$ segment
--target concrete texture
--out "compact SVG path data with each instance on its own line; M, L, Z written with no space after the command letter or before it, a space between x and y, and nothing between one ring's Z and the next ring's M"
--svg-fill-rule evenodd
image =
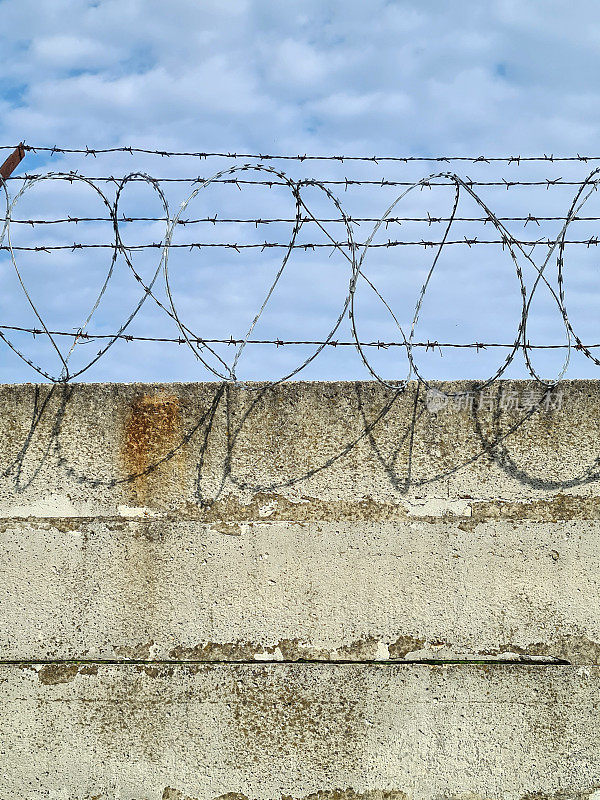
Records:
M530 415L495 405L504 390L525 395L532 387L526 382L498 383L490 409L428 412L423 390L413 386L400 395L373 383L294 383L254 390L207 384L38 386L0 386L0 461L4 475L1 483L0 514L5 517L172 514L180 518L243 520L267 516L271 519L398 519L416 515L437 516L469 508L466 501L510 501L518 505L500 509L505 513L527 515L525 501L554 499L550 517L580 514L577 497L597 498L600 418L596 411L600 390L594 381L564 383L561 410L540 410ZM446 384L448 390L468 389L472 383ZM594 501L588 513L599 515Z
M414 385L400 395L373 383L294 383L273 387L224 387L217 384L26 386L0 388L0 800L247 800L502 800L599 800L600 796L600 546L600 384L584 381L563 384L561 399L528 413L501 398L530 396L535 388L527 382L497 383L484 409L437 407ZM471 663L428 666L414 662L458 660ZM451 391L472 389L466 382L436 386Z
M359 794L381 790L393 798L486 798L595 797L600 787L599 671L595 668L511 666L297 665L138 665L15 666L3 668L0 681L3 797L118 800L160 800L183 797L211 800L229 793L266 800L325 792L324 797L342 797L349 788Z
M495 519L475 522L470 517L451 516L442 520L382 522L224 522L54 519L45 521L0 521L0 609L0 651L5 659L60 659L295 660L436 659L541 656L583 664L600 662L600 522L586 520L544 521Z

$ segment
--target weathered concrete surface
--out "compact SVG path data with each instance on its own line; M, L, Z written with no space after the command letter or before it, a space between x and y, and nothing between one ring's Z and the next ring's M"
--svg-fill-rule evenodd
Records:
M560 411L541 408L519 425L524 412L504 411L493 401L487 410L429 410L417 386L399 395L376 384L300 383L253 391L208 384L140 385L0 386L0 465L0 657L4 659L136 658L208 660L490 658L520 654L597 664L600 652L600 503L597 474L600 386L586 381L564 384ZM524 397L532 385L517 381L493 390ZM478 457L485 443L501 436L499 447ZM471 387L464 383L443 386L452 391Z
M0 800L229 800L299 798L308 800L597 800L600 796L600 562L600 386L594 382L565 383L561 406L528 413L500 408L501 393L528 394L527 383L499 384L487 410L429 410L419 388L398 395L375 384L291 384L254 390L208 385L0 386ZM568 660L569 665L518 664L427 666L406 662L427 659L519 659ZM444 386L451 391L471 388L465 383Z
M595 668L510 666L320 665L270 665L137 666L119 665L3 666L0 670L2 780L2 800L78 799L159 800L188 797L209 800L229 793L267 800L343 790L323 797L341 798L350 786L357 794L378 790L392 793L379 798L504 798L593 798L600 787L599 671Z
M550 521L496 519L481 521L460 517L434 521L361 522L195 522L65 519L0 522L0 650L3 659L61 659L294 660L434 659L546 656L581 664L600 662L600 522L584 520Z
M6 517L128 515L160 512L195 518L245 519L272 512L272 518L361 519L401 518L414 513L437 516L464 508L464 500L555 501L548 514L580 514L571 497L597 498L600 469L598 459L600 387L593 381L564 383L561 409L526 413L498 408L493 401L489 410L427 411L423 390L413 385L401 395L374 383L291 383L254 391L212 384L118 385L87 384L54 388L29 385L0 387L0 463L1 467L0 514ZM508 387L523 396L532 385L516 381ZM448 390L467 389L472 383L446 384ZM500 381L495 388L496 400L507 387ZM491 443L501 440L496 449L485 454Z

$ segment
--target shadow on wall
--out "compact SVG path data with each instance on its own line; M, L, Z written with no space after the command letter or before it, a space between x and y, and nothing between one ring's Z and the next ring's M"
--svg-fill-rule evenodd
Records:
M234 490L253 495L291 489L298 491L342 470L354 480L358 493L374 480L386 494L401 495L450 480L466 469L501 471L512 482L538 490L557 491L585 486L600 479L600 459L596 453L599 418L593 411L599 390L593 381L564 382L550 392L529 381L498 382L481 394L476 383L437 384L426 389L417 382L397 390L371 382L341 383L294 383L240 387L227 383L155 385L30 385L5 387L5 404L14 410L4 415L3 484L10 493L22 494L41 480L48 469L54 469L74 483L91 487L127 487L136 503L145 504L166 480L176 482L192 471L194 488L185 495L201 506L209 505ZM120 457L103 459L112 469L85 469L78 454L88 446L112 448L111 439L119 439ZM86 461L94 464L93 452Z

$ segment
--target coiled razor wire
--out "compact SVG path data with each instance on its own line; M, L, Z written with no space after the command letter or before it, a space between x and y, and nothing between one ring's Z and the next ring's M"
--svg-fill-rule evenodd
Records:
M600 168L594 169L582 182L557 180L529 181L473 181L448 171L430 174L418 181L319 181L313 178L294 180L271 165L246 163L230 166L205 179L192 179L195 187L173 215L161 185L165 181L189 181L185 179L159 179L142 172L133 172L122 178L109 177L93 178L74 173L51 172L1 180L5 203L5 213L0 236L0 249L7 251L21 288L40 326L33 328L0 324L0 338L14 353L41 376L56 384L71 382L89 370L118 340L175 341L187 345L204 368L218 380L253 388L238 381L237 368L247 344L260 342L276 345L303 344L313 347L308 357L270 385L276 385L301 373L327 346L353 345L372 378L394 391L402 391L412 378L430 389L416 356L417 348L450 347L507 347L508 353L489 377L477 384L480 392L501 378L521 350L530 376L549 392L563 379L570 361L572 346L598 366L600 361L590 350L599 345L585 345L576 333L567 314L564 283L565 245L576 243L592 246L599 244L598 236L587 239L567 239L568 228L576 220L594 221L599 218L582 216L583 209L600 182ZM520 290L521 311L514 341L508 344L417 342L415 333L423 302L444 248L452 244L499 244L510 257ZM213 339L201 337L183 320L174 300L169 271L169 253L175 247L280 248L284 250L280 265L246 334L238 339ZM328 335L321 341L301 341L253 339L252 335L286 269L294 248L308 250L326 246L348 261L347 293ZM19 250L44 251L90 247L107 248L111 253L105 279L81 326L74 332L50 330L32 298L17 262ZM402 245L419 245L433 250L433 257L417 299L409 331L405 332L390 304L364 271L369 252L373 247L396 247ZM191 218L184 216L189 205L205 188L215 183L275 185L287 187L295 204L295 217L268 219ZM48 180L83 184L99 197L106 210L107 217L69 217L53 220L15 218L14 214L19 201L34 186ZM567 216L539 217L498 217L473 188L484 186L553 186L558 184L578 186ZM177 227L202 222L226 222L249 222L256 226L286 221L293 226L289 241L247 245L232 242L175 244L172 240ZM15 224L39 225L83 221L110 221L114 238L112 243L24 247L13 246L10 227ZM87 329L105 294L121 255L140 286L140 294L119 329L111 335L90 334ZM330 186L358 184L405 187L380 217L350 217ZM565 345L531 345L527 340L527 326L532 300L541 283L549 292L564 322ZM365 342L360 339L356 292L360 280L372 291L399 331L399 342ZM451 212L445 217L399 217L392 214L400 202L412 192L440 185L455 187ZM180 335L177 339L132 336L126 331L149 298L177 325ZM143 182L154 191L162 207L161 217L126 217L118 208L125 188L132 182ZM444 224L444 234L436 240L374 242L379 229L405 220ZM54 375L26 355L8 335L11 330L46 336L61 362L60 374ZM405 379L391 382L378 373L369 359L369 348L404 347L409 367ZM127 247L121 238L120 223L135 220L165 222L164 236L161 242ZM537 222L551 220L563 223L556 239L516 240L503 223L508 221ZM538 347L565 348L565 359L554 379L542 379L532 364L530 351ZM444 161L457 160L488 161L588 161L596 158L540 156L523 158L385 158L353 157L349 160ZM497 239L451 239L452 227L458 221L478 221L492 225ZM145 281L136 269L132 254L142 248L155 248L161 253L149 281ZM320 191L335 207L336 218L317 218L305 200L305 189ZM97 339L103 341L100 350L81 368L70 369L69 362L78 343ZM150 152L160 155L192 155L206 157L222 153L179 153L131 148L110 148L105 150L37 148L55 153ZM297 241L301 228L307 224L316 226L326 237L327 243L302 244ZM481 216L459 218L457 211L462 193L469 195L481 211ZM221 342L237 348L229 365L212 346ZM354 237L354 224L374 223L371 233L359 244ZM351 342L340 342L334 337L346 316L350 320ZM333 238L327 227L328 223L343 223L346 239ZM534 269L534 283L528 291L522 274L524 261ZM114 183L117 191L113 202L96 183ZM556 261L557 291L552 287L547 276L549 263ZM540 244L549 248L540 264L534 260L535 248ZM68 352L59 347L58 337L73 337ZM15 180L22 184L12 197L7 186ZM159 278L166 293L166 302L158 298ZM466 392L446 393L446 397L461 397ZM301 161L326 157L294 156ZM345 157L332 156L327 159L343 161Z

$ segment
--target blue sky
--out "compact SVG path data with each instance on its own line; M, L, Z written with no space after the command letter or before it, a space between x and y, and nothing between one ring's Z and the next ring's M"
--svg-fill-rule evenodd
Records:
M222 0L218 2L1 0L0 15L3 60L0 99L1 142L73 147L133 145L158 149L367 155L600 154L598 84L600 20L593 2L406 2ZM424 302L416 339L513 342L520 313L519 287L510 259L500 247L457 247L445 249ZM173 296L185 325L202 337L243 337L281 262L275 251L241 253L207 249L173 251L170 261ZM318 249L294 254L255 333L260 338L317 339L327 335L342 308L350 275L345 259ZM24 280L48 327L74 331L85 319L108 269L109 251L18 254ZM81 380L202 380L214 377L185 345L117 343ZM209 176L232 163L230 159L166 159L143 155L47 156L29 154L20 171L71 171L97 176L143 171L159 177ZM370 251L363 266L408 332L419 290L431 261L431 250L410 247ZM204 189L185 211L192 217L293 217L294 205L288 190L213 186ZM567 305L577 333L586 341L600 341L596 328L597 249L573 245L565 254ZM33 185L15 208L15 219L102 215L102 202L87 185L50 181ZM480 195L495 213L509 215L565 215L576 187L502 189L483 188ZM346 177L416 181L437 169L433 164L276 163L294 178L342 179ZM593 164L457 164L451 168L472 179L584 179ZM446 350L418 354L424 377L487 377L502 362L503 352L454 352ZM88 331L107 334L117 329L138 301L139 285L121 260ZM11 225L15 246L111 241L108 222L37 226ZM289 239L290 225L257 226L204 223L176 230L175 242L258 242ZM310 354L309 349L253 345L240 358L239 379L273 379L285 375ZM37 326L9 257L0 257L0 324ZM399 339L393 319L365 282L359 282L356 301L359 330L362 339ZM353 348L329 348L303 371L302 378L363 378L369 375ZM399 192L389 187L336 188L346 213L378 218ZM531 304L530 341L563 343L560 315L546 290ZM395 211L402 216L442 215L453 205L450 188L408 194ZM178 336L177 325L150 299L127 331L135 335ZM13 343L51 375L60 374L60 362L45 338L14 334ZM129 185L120 208L126 215L161 216L159 200L151 186ZM0 381L36 381L40 377L0 342ZM408 364L402 350L376 351L373 366L388 379L405 378ZM432 229L424 222L381 229L375 241L431 238ZM122 230L128 244L161 241L161 223L133 223ZM317 189L308 189L304 198L317 215L336 217L333 202ZM192 191L189 183L164 185L173 213ZM535 356L540 371L549 378L560 371L561 355L553 353ZM458 238L489 235L491 226L465 222L454 229ZM157 252L135 253L136 267L145 277L156 269ZM568 376L594 376L597 368L575 353ZM71 356L75 370L93 358L95 344L81 344ZM471 198L461 196L459 212L468 218L482 212ZM320 230L304 226L301 242L327 242ZM534 238L557 236L559 222L538 225ZM582 237L599 234L593 224L577 223ZM591 197L585 211L600 217L599 201ZM520 357L505 375L525 375ZM370 231L365 222L353 231L362 242ZM351 331L345 320L335 338L348 339ZM531 287L534 272L524 263L525 282ZM225 347L219 353L231 361L234 349ZM330 234L339 237L341 225L331 223ZM544 260L543 247L537 247L536 264ZM523 223L508 228L521 236ZM161 279L156 291L166 300Z

